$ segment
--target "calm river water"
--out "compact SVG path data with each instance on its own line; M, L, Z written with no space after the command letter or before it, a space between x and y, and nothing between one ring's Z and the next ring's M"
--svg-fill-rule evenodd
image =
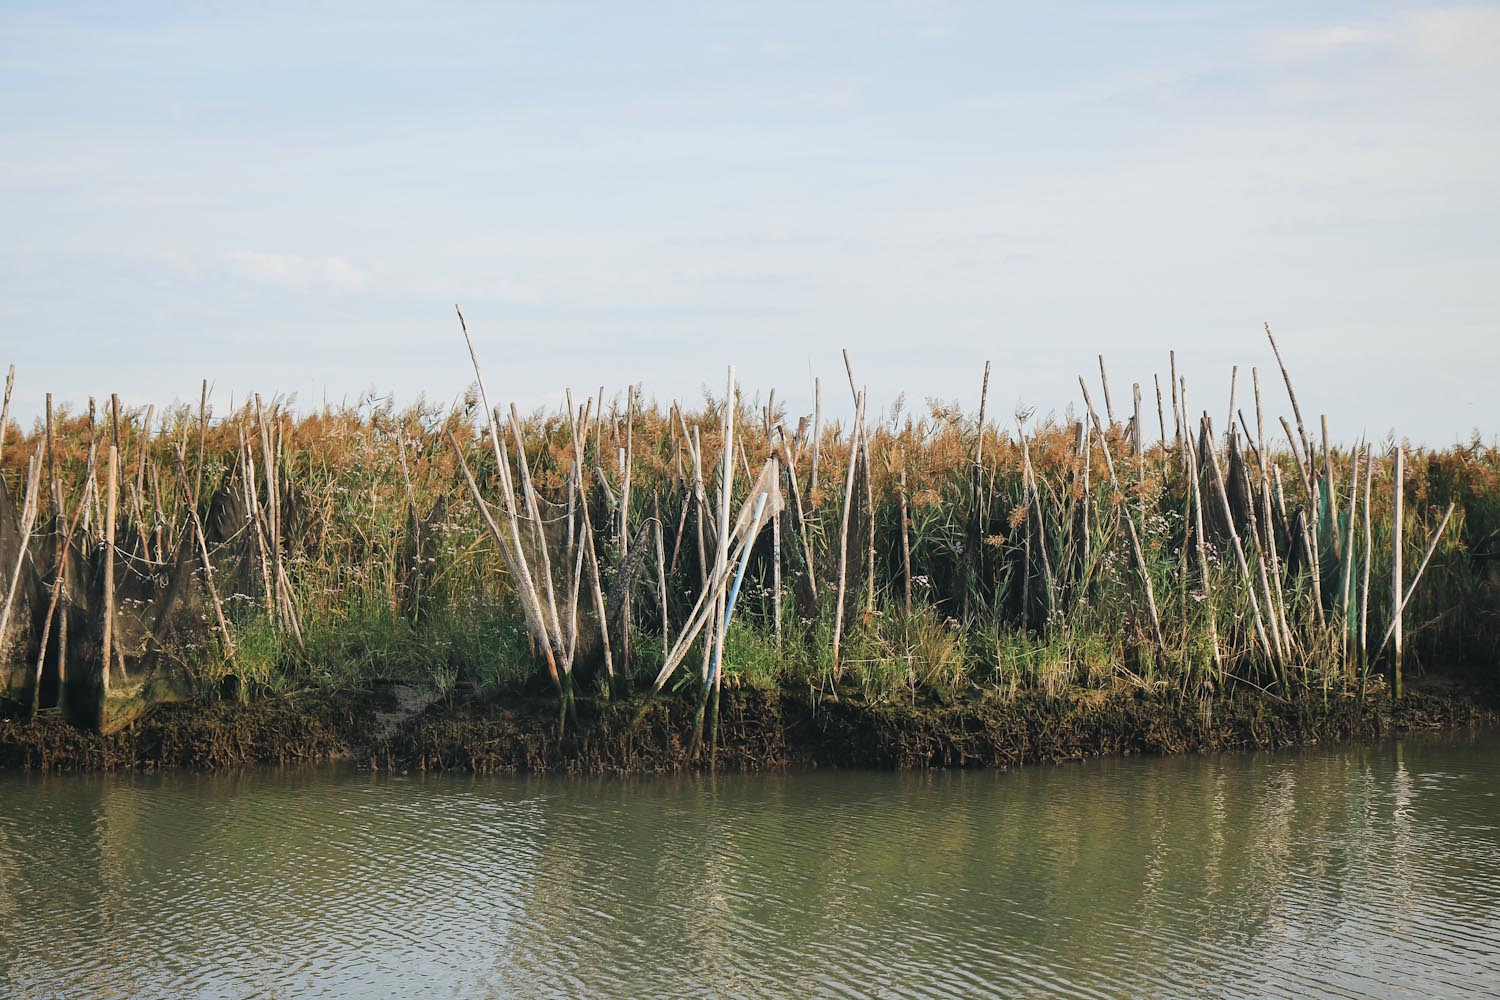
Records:
M0 995L19 997L284 997L1012 996L1475 997L1500 993L1500 735L1490 734L1260 755L1114 760L1003 772L890 773L828 772L617 780L373 776L340 769L209 775L89 776L0 773Z

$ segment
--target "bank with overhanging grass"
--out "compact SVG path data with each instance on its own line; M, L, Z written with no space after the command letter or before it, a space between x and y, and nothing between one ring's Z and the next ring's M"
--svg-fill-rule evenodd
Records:
M1046 705L1152 704L1166 717L1239 717L1239 704L1326 718L1329 735L1392 730L1403 718L1462 719L1473 699L1445 687L1443 711L1407 712L1409 682L1433 670L1479 691L1494 682L1500 633L1500 451L1479 442L1434 451L1400 442L1340 441L1329 418L1303 410L1284 366L1200 388L1174 367L1141 386L1111 386L1102 361L1068 414L1043 420L988 412L985 371L977 412L871 403L849 358L804 415L725 379L723 393L694 408L601 389L556 411L524 414L494 398L481 374L460 407L396 410L377 400L309 413L260 396L224 413L204 393L199 407L123 408L115 398L54 406L28 431L9 425L0 444L0 696L12 746L154 739L151 727L258 713L284 721L301 706L342 704L348 720L307 739L309 755L361 754L376 745L353 719L383 716L377 691L398 684L453 722L505 716L550 749L529 761L520 750L478 767L591 767L585 744L607 728L618 757L631 726L659 740L641 759L673 767L740 759L732 705L774 720L788 746L826 748L763 754L765 761L841 759L805 726L857 710L870 727L980 726ZM869 753L870 763L993 763L1060 756L1042 745L1018 752ZM1197 737L1181 726L1120 736L1121 744L1188 748L1254 744L1253 730L1231 724L1233 736ZM418 741L385 752L402 767L463 757ZM1223 424L1196 405L1227 395ZM100 758L148 761L150 752L115 749ZM1121 725L1100 716L1098 751ZM155 759L191 764L179 748ZM6 759L39 763L22 748Z

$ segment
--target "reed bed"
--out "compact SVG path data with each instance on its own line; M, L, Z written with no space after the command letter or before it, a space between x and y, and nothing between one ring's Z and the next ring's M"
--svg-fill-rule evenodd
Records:
M930 402L920 412L872 403L847 352L840 379L816 382L814 413L791 414L774 393L751 397L729 371L721 392L694 406L643 399L635 387L568 396L560 411L525 413L491 395L470 341L475 382L459 405L396 408L378 397L310 412L260 395L220 409L203 383L196 406L125 407L113 396L77 409L52 403L28 431L8 422L0 427L0 688L20 712L58 712L108 730L152 702L215 692L234 698L400 681L443 694L553 691L564 731L579 699L693 698L692 742L712 744L723 685L793 688L882 702L1144 686L1206 699L1238 687L1276 699L1361 692L1382 681L1400 698L1407 676L1429 664L1495 663L1500 607L1500 450L1478 442L1436 451L1392 441L1338 443L1325 416L1304 413L1269 328L1269 372L1231 373L1228 410L1206 413L1201 403L1224 392L1189 384L1171 357L1152 383L1112 388L1103 358L1067 414L1046 419L988 412L989 365L977 378L979 412ZM836 386L848 390L849 422L823 412Z

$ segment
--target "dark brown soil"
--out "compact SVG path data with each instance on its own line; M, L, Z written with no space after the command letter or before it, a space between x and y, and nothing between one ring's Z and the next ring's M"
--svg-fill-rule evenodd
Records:
M285 764L332 759L347 754L352 746L368 745L376 735L378 713L391 707L389 694L310 692L287 698L265 698L246 705L234 702L187 702L160 705L127 728L106 736L79 728L55 716L19 721L0 718L0 766L58 770L105 770L180 767L219 769L262 763Z
M837 700L805 691L725 690L712 766L736 770L805 766L900 768L1007 766L1106 755L1240 750L1368 739L1415 731L1494 725L1500 714L1466 689L1421 689L1394 705L1381 689L1360 698L1345 693L1290 702L1246 694L1205 703L1170 692L1123 688L1058 696L979 697L947 704L872 705L846 694ZM79 730L59 720L0 721L0 766L76 770L176 767L219 768L341 759L377 769L491 772L652 773L710 766L708 752L691 753L694 705L688 697L606 704L579 701L577 722L559 737L556 702L529 696L437 702L399 723L399 699L388 693L314 693L247 704L225 703L164 705L128 729L107 737Z

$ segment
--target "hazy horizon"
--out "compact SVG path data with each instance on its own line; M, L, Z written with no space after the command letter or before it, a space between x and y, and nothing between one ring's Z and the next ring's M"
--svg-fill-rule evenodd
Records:
M831 416L849 410L841 347L880 407L938 397L976 409L984 360L993 361L990 410L1004 420L1018 404L1061 416L1105 355L1118 412L1140 381L1149 413L1173 348L1194 404L1223 422L1232 364L1250 416L1250 366L1258 366L1272 413L1290 412L1261 323L1275 329L1308 420L1327 412L1335 440L1396 435L1435 446L1500 435L1500 279L1499 106L1500 6L1437 4L1090 4L1045 10L967 3L705 7L369 5L310 13L293 4L229 8L16 3L0 11L0 366L17 365L13 418L29 427L47 391L76 405L116 391L128 403L196 402L200 378L210 378L220 410L250 392L294 394L305 405L352 400L368 389L447 403L473 379L452 304L464 306L494 399L553 407L563 394L636 384L660 400L719 394L730 362L745 388L809 411L812 375L822 375Z

